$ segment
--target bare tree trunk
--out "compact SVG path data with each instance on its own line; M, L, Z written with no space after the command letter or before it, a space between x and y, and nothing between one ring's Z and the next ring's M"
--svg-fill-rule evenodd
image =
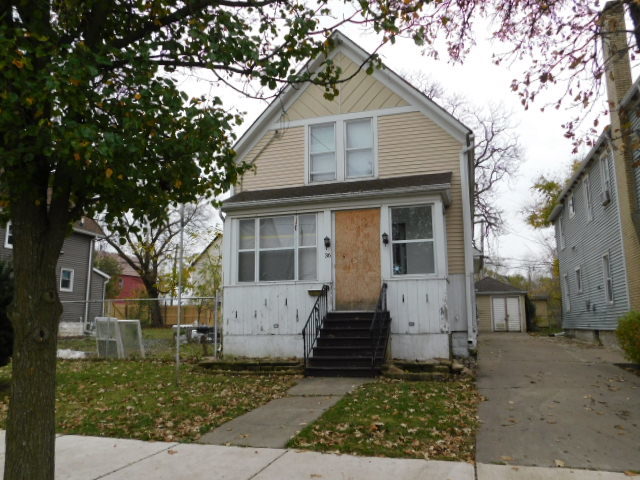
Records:
M154 301L148 302L152 304L150 309L151 313L151 325L154 327L160 327L164 325L164 321L161 308L159 304L159 292L153 284L147 286L147 282L144 282L147 290L148 297Z
M56 358L58 324L62 309L58 296L56 280L56 264L65 234L65 225L38 230L33 227L37 222L22 223L20 219L39 214L30 208L14 214L14 246L13 259L15 292L10 311L10 317L15 331L10 405L7 422L4 480L50 480L54 479ZM34 296L32 292L45 292L40 296Z

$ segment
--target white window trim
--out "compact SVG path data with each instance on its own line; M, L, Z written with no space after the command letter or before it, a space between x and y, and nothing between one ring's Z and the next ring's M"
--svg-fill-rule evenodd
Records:
M75 277L74 269L61 267L60 271L60 275L59 290L62 292L73 292L74 284L74 275ZM64 272L67 271L71 273L70 280L70 287L65 289L62 285L63 277L63 272Z
M569 214L569 218L573 218L575 215L575 200L574 195L575 194L571 193L568 195L567 202Z
M5 226L5 230L4 247L8 249L13 249L13 242L9 242L10 231L12 230L12 222L10 221L8 222L7 222ZM13 234L10 235L13 237Z
M587 222L593 221L592 191L590 178L588 174L586 174L582 182L583 183L584 195L586 210L586 214Z
M340 116L332 117L321 122L306 124L305 129L305 185L314 185L341 182L345 182L369 180L378 178L378 116L367 111L368 115L350 116ZM346 151L346 125L349 121L371 119L373 142L373 163L371 176L347 177ZM315 181L311 182L310 133L311 127L329 124L334 124L336 156L336 178L333 180Z
M583 290L583 282L581 268L580 266L579 266L575 268L576 282L577 292L582 294Z
M610 305L614 303L615 300L613 290L613 280L611 272L611 259L609 253L605 253L602 257L602 262L603 276L604 286L605 302ZM611 284L609 287L609 283Z
M562 216L561 214L558 220L558 233L560 249L563 250L565 249L565 240L564 233L562 225Z
M234 229L237 233L236 238L233 259L235 273L234 274L234 284L242 286L258 284L308 283L312 282L316 284L320 275L319 269L318 252L320 251L319 238L319 225L318 216L322 213L317 211L310 212L290 213L276 215L254 216L239 218L235 221L236 225ZM260 220L281 217L294 217L294 245L290 247L274 248L260 248L259 242L260 230ZM294 278L286 280L259 280L259 273L260 251L278 251L280 250L294 250ZM312 248L316 249L316 279L308 279L302 280L298 279L299 275L299 250L310 249ZM308 245L304 246L299 245L299 216L311 215L315 216L316 230L315 246ZM239 252L254 252L254 281L243 281L239 280ZM240 220L254 220L254 249L240 249Z
M438 209L436 207L439 203L429 203L422 203L396 204L388 206L388 225L389 244L385 247L389 248L389 254L390 276L393 279L414 279L431 278L439 276L441 269L439 260L440 256L438 250L439 246L442 245L441 240L440 223L436 218ZM410 240L394 242L392 233L393 229L393 209L398 208L417 207L420 206L431 206L432 232L432 239L426 239ZM396 274L393 269L393 243L420 243L418 242L430 241L433 243L434 263L434 272L430 273L410 274Z
M565 312L571 312L570 286L569 282L569 278L567 274L563 274L563 282L562 287L563 285L564 294L563 296L566 300L564 307Z

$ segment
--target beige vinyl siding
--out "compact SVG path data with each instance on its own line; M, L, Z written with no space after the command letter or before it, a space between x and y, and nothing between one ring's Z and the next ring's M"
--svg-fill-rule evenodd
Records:
M378 169L380 178L452 171L452 202L445 215L447 233L449 274L464 274L464 241L461 181L459 165L462 146L452 137L432 121L419 112L413 112L379 117L378 124Z
M397 107L409 105L404 100L385 86L371 75L366 75L364 67L355 77L337 86L340 94L331 101L324 98L324 88L320 86L310 85L306 89L283 116L279 119L285 126L287 121L299 120L341 114ZM359 66L342 54L338 54L333 61L342 68L341 78L347 78L355 73Z
M247 156L246 161L255 165L255 169L244 174L238 186L237 191L250 190L257 190L295 186L304 185L305 140L304 126L280 130L278 134L274 131L269 131Z
M492 317L491 300L491 296L487 295L476 295L476 304L478 319L478 327L479 331L484 332L492 332Z

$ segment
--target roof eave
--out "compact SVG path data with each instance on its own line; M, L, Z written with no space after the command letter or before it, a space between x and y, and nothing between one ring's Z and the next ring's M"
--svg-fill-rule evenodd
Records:
M258 207L262 208L278 206L282 206L304 204L323 203L338 200L344 200L346 196L350 199L372 198L379 197L399 196L419 193L439 193L446 208L451 204L451 185L447 183L445 184L427 185L386 189L380 189L346 193L338 193L323 195L315 195L283 198L270 200L256 200L227 204L223 203L222 210L226 212L231 212Z

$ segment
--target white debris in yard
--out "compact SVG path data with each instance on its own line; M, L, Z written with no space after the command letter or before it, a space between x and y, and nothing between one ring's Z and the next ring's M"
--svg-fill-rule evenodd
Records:
M85 358L88 356L87 352L79 351L68 349L57 349L57 358L66 359L80 359Z

